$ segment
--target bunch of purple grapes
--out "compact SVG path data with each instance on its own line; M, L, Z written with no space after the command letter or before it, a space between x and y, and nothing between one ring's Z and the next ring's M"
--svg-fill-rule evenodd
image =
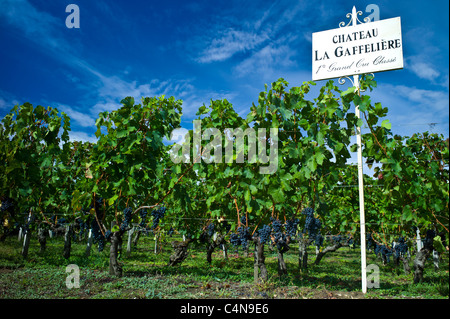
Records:
M339 242L343 241L343 237L340 235L334 235L336 236L332 236L332 241L335 243L341 243Z
M251 235L250 237L249 229L248 227L240 226L237 230L241 245L243 249L246 249L248 246L248 239L250 239Z
M162 205L159 209L155 210L153 210L151 214L153 217L153 223L151 227L152 231L153 230L158 227L160 220L164 217L166 210L167 209L163 206Z
M145 228L146 224L146 218L148 214L148 211L146 209L142 209L139 213L141 220L140 224L139 225L140 227Z
M379 245L377 244L375 249L374 251L376 255L381 254L383 258L387 260L388 264L390 260L390 256L393 254L393 250L389 249L386 245Z
M207 230L206 228L208 236L211 237L213 236L215 231L214 229L215 227L213 223L211 223L207 226Z
M435 231L430 229L431 230L427 230L425 239L423 241L424 247L431 250L433 249L433 240L435 236L436 238L436 233Z
M314 211L312 208L308 207L302 211L302 214L306 215L305 226L303 230L303 234L309 233L310 238L315 238L319 232L321 228L322 225L320 220L319 219L314 217Z
M285 226L286 234L291 237L295 237L297 233L297 227L300 221L298 218L293 218L291 219L286 221Z
M289 248L287 244L287 238L286 234L282 231L282 224L279 220L272 217L270 219L272 222L272 233L274 238L273 239L273 243L276 244L277 249L282 253L286 252Z
M261 244L264 244L270 241L271 227L267 225L263 225L261 229L258 230L258 232L260 239Z
M371 249L371 248L375 249L376 247L376 243L373 238L372 235L372 233L367 233L366 236L366 241L367 249Z
M12 199L7 197L1 200L0 211L2 212L9 211L14 208L14 204Z
M400 236L395 246L394 247L394 252L396 257L398 258L405 255L408 251L408 246L404 238Z
M124 218L122 223L120 227L120 230L123 231L127 230L130 224L132 217L132 210L130 207L126 207L123 213L124 214Z
M236 246L240 245L241 241L239 235L235 233L232 233L230 236L230 242L233 246L238 247Z
M98 251L101 252L103 251L105 245L105 241L106 239L103 234L96 219L94 218L91 223L91 227L93 239L94 239L94 243L98 243Z
M233 246L238 247L236 246L241 245L245 250L248 246L248 240L251 239L251 235L248 227L245 227L246 223L246 217L244 214L240 219L240 221L242 225L238 227L237 232L238 233L232 233L230 236L230 242Z

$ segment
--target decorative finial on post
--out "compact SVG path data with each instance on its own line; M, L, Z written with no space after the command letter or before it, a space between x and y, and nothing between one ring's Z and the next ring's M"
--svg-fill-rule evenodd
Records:
M370 18L369 17L365 17L361 22L358 18L358 16L362 15L364 13L361 11L357 11L355 6L353 6L352 11L351 13L347 13L345 17L351 20L346 24L345 22L340 22L339 25L340 28L344 27L355 26L359 23L360 24L370 22Z
M352 11L352 25L355 26L357 25L357 13L356 8L357 7L353 6Z

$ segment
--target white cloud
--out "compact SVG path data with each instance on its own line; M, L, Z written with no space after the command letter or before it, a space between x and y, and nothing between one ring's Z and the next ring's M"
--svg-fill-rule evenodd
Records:
M250 75L262 76L264 80L273 80L274 75L282 69L295 65L295 63L292 59L292 56L296 53L287 45L278 45L274 43L271 43L255 53L254 54L237 65L234 69L235 74L240 77L244 77Z
M440 75L440 73L436 70L434 68L431 64L423 61L420 57L416 56L408 59L406 59L405 68L411 71L419 77L419 78L428 80L432 82L434 82Z
M34 47L51 56L69 64L77 59L73 53L73 44L64 39L62 29L66 27L61 20L45 11L41 11L27 0L5 0L0 3L0 19L4 20L13 27L13 30L18 30L17 36L21 38L25 38L32 43Z
M447 46L445 49L445 44L438 38L446 33L438 33L428 27L419 27L410 29L405 31L403 43L407 46L404 52L409 54L405 59L405 69L413 73L421 79L427 80L434 84L445 86L448 75L448 37L447 40Z
M195 117L195 113L197 112L199 107L205 104L209 105L210 100L223 99L231 100L237 95L226 91L203 90L197 88L194 84L195 79L170 79L162 81L157 79L152 79L149 83L139 84L138 81L129 81L117 76L106 76L94 71L99 80L95 91L97 104L90 106L90 113L96 116L101 112L106 111L110 112L121 107L120 101L124 98L130 96L134 98L136 103L140 103L142 97L162 96L163 95L167 98L172 96L178 100L182 100L183 116L190 119Z
M398 94L400 97L404 97L411 102L419 105L423 109L428 111L426 112L441 112L441 115L448 115L449 97L448 92L436 90L419 89L414 87L410 87L402 85L382 85L390 88L391 92Z
M0 109L3 109L9 112L15 105L20 104L20 102L14 97L10 94L1 90L0 91Z
M73 44L64 39L61 29L65 27L60 20L48 13L40 10L28 1L24 0L8 0L0 2L0 18L4 19L16 29L20 30L20 35L30 41L38 48L55 59L66 64L73 71L79 72L75 75L68 71L64 73L69 81L89 90L89 97L83 103L90 110L85 113L79 112L74 108L62 103L55 102L64 111L78 124L83 127L88 127L95 124L95 119L100 112L116 110L120 106L120 101L127 96L133 96L138 104L142 97L163 95L192 99L192 94L195 90L190 80L178 80L174 79L163 81L154 79L141 83L135 80L130 81L125 79L128 74L109 75L93 66L84 58L74 54ZM0 108L7 108L12 99L0 94ZM98 5L104 7L108 15L112 14L111 8L102 4ZM246 36L236 33L235 37L241 38ZM89 87L85 86L83 82L89 82ZM96 102L89 106L91 100Z
M35 41L45 40L45 36L52 32L54 26L59 22L56 18L49 14L38 10L26 0L4 0L0 5L0 14L4 16L7 22L24 31L26 36ZM48 41L48 43L52 43L52 41Z
M220 38L213 39L210 45L203 51L198 59L199 63L207 63L225 60L240 52L245 52L254 48L268 39L268 36L264 34L257 34L252 32L240 31L232 29L225 30Z
M196 113L201 106L204 105L209 106L211 100L226 100L233 104L233 101L237 94L231 92L223 91L200 90L193 88L191 91L185 92L188 93L183 99L183 117L187 119L192 119L196 118Z
M273 3L270 8L263 12L262 17L255 22L254 25L255 30L259 29L267 20L269 16L270 16L273 11L273 9L275 5L275 3Z
M293 24L303 23L301 19L294 20L299 17L299 13L304 10L308 4L302 1L293 6L291 3L274 3L268 8L263 11L255 13L259 16L257 19L244 19L234 22L236 26L224 25L220 23L218 25L212 26L211 30L214 30L214 35L218 34L220 35L206 41L206 48L200 52L197 62L204 63L208 63L227 60L238 53L248 52L253 53L261 49L267 52L268 46L274 43L273 39L277 39L276 42L280 44L278 39L287 35L280 35L286 26Z
M119 102L117 101L107 100L109 101L105 101L99 102L93 105L90 109L91 114L96 115L97 115L102 112L106 111L110 112L114 110L117 110L121 106Z
M56 108L57 107L59 111L65 112L70 118L72 124L74 120L78 125L79 125L83 127L94 127L95 123L95 118L91 115L77 111L74 108L67 105L61 104L56 104Z
M436 89L437 90L423 89L403 85L379 84L377 89L371 94L373 102L381 102L384 107L388 107L387 119L392 123L392 129L394 133L406 136L410 136L414 133L421 132L427 130L444 135L448 137L449 133L448 125L449 117L449 95L448 90ZM441 123L433 127L432 123Z
M298 1L294 7L291 3L287 3L287 7L281 7L282 12L274 12L273 16L276 21L271 28L272 32L271 36L274 36L282 30L285 26L293 24L296 22L300 22L301 25L306 20L305 17L301 17L299 13L307 11L307 7L313 3L308 3L305 1ZM294 21L295 17L299 20Z
M72 141L76 141L87 142L96 143L97 141L97 139L95 135L93 134L89 134L85 132L77 131L70 131L69 134L69 140Z
M137 84L137 81L128 82L122 79L117 76L106 76L100 75L100 79L102 83L98 90L99 97L112 98L123 98L127 96L139 97L140 96L146 96L152 93L151 89L150 84Z

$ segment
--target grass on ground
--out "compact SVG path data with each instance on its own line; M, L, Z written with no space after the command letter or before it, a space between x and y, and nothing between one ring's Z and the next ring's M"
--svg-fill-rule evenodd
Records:
M55 298L96 299L155 299L260 298L333 299L346 298L361 299L406 298L449 299L449 256L447 251L442 257L439 270L435 270L431 260L427 261L423 283L416 284L412 283L413 273L405 274L401 266L395 266L392 261L385 266L373 253L368 253L367 264L373 264L379 267L380 279L380 288L370 288L366 294L361 294L360 249L342 248L336 252L327 254L318 265L313 265L315 257L315 247L309 248L308 270L299 271L297 248L294 244L284 256L287 265L288 275L280 277L277 271L277 258L275 252L270 252L266 247L266 264L269 274L268 282L258 284L253 284L253 253L245 258L240 250L238 255L230 248L226 261L221 250L215 251L211 266L206 261L206 254L203 246L190 246L188 258L180 266L170 267L166 266L172 249L169 243L162 245L163 249L155 255L153 237L141 236L140 241L129 257L121 256L120 261L123 266L124 273L121 278L111 277L108 272L109 262L109 244L103 252L98 252L94 245L90 257L84 257L86 245L82 242L73 241L70 259L62 257L63 241L62 237L47 239L47 249L40 254L38 241L32 237L27 260L20 255L21 243L13 236L0 243L0 298L15 299ZM66 267L70 264L78 265L80 272L80 288L69 289L66 284L66 279L72 272L66 273ZM124 239L124 251L127 245Z

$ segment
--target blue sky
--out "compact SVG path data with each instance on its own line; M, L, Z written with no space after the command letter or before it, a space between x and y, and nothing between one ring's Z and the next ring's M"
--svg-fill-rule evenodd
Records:
M341 0L305 1L301 0L269 1L243 0L211 1L167 0L161 1L51 0L0 0L0 119L16 104L30 103L56 107L71 117L71 139L95 141L95 121L99 112L118 108L120 100L125 97L159 96L163 94L183 100L183 126L190 129L198 107L212 99L228 99L243 117L265 86L283 76L293 87L311 79L311 33L337 28L354 6L367 17L366 7L371 4L378 5L381 20L401 16L405 69L374 74L379 86L371 95L373 100L389 108L388 118L395 133L409 136L415 132L428 131L449 135L449 6L448 0L416 1L347 1ZM65 22L67 15L66 6L72 3L77 4L80 10L80 28L67 29ZM308 97L314 99L318 89L326 81L320 81Z

